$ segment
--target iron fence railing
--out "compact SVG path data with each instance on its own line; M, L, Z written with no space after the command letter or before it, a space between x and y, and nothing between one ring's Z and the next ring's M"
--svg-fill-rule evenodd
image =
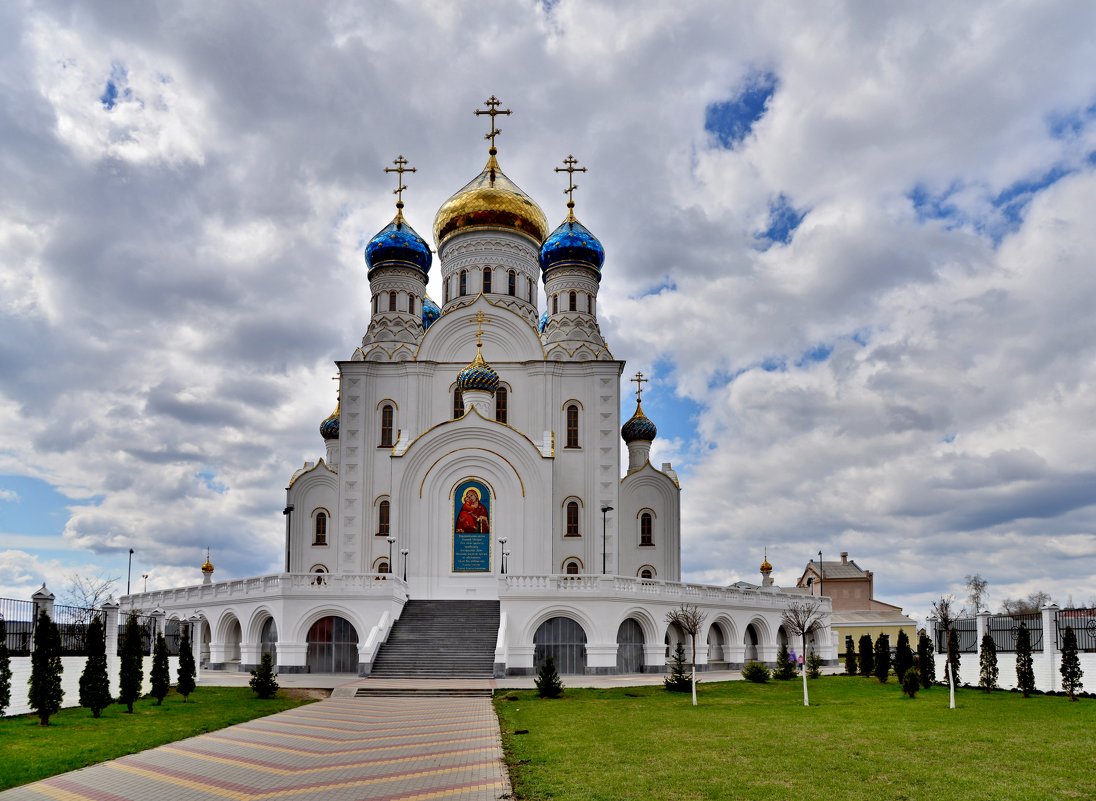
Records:
M978 649L977 634L977 621L973 618L956 618L952 624L952 628L957 638L958 649L960 653L976 653ZM937 653L946 653L947 636L943 627L937 622L935 636Z
M1058 651L1062 649L1062 639L1066 626L1072 627L1076 637L1078 651L1085 652L1096 652L1096 609L1064 609L1057 612L1056 631L1056 640Z
M164 635L169 656L178 656L180 652L180 643L182 635L182 626L186 624L177 619L166 620Z
M25 656L30 654L33 641L33 637L37 613L36 604L32 601L4 598L0 598L0 616L4 619L6 626L6 642L10 656Z
M997 652L1015 652L1018 633L1021 622L1025 625L1029 633L1031 648L1034 652L1042 651L1044 646L1042 619L1042 613L1021 613L990 616L986 622L986 631L992 636Z
M57 628L61 646L61 655L66 656L87 655L87 638L89 627L93 618L100 613L97 609L54 604L52 618Z
M141 639L141 649L143 654L151 654L152 648L153 637L155 630L155 618L148 615L136 615L137 622ZM125 643L125 634L128 618L120 620L118 628L118 645L117 654L122 655Z

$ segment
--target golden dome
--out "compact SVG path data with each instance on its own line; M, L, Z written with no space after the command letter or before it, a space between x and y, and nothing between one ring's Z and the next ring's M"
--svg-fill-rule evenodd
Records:
M763 573L768 573L772 571L773 567L766 558L763 562L760 567L760 571Z
M548 235L547 219L540 207L502 172L492 149L489 160L480 174L446 201L437 212L434 224L434 241L439 249L448 237L464 229L484 227L510 229L524 234L535 240L538 247Z

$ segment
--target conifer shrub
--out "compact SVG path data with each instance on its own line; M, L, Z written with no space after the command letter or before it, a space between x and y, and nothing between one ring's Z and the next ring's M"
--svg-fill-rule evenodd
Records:
M889 677L891 660L889 641L889 635L881 633L875 643L874 650L874 674L881 683L886 683Z
M274 670L272 655L268 650L262 654L259 666L250 672L251 677L249 685L260 699L266 699L273 698L279 688Z
M11 680L12 674L10 662L10 654L7 644L6 622L0 614L0 718L3 716L11 701Z
M919 634L917 653L918 671L921 677L922 689L929 689L935 682L936 678L934 646L930 637L923 631Z
M1062 679L1062 687L1072 701L1077 701L1076 695L1083 687L1081 680L1083 674L1079 659L1076 635L1071 625L1066 627L1063 633L1060 672Z
M857 666L855 645L851 635L845 635L845 671L847 675L857 675Z
M768 681L770 677L770 671L766 666L758 662L750 662L745 665L742 670L742 675L744 679L757 683L764 683Z
M947 645L947 655L945 675L946 681L949 676L953 677L954 685L957 689L960 685L960 664L961 660L959 648L957 631L953 627L948 630Z
M99 718L102 710L111 704L113 700L110 694L105 633L102 617L96 614L90 622L87 634L87 656L84 669L80 677L79 686L79 702L81 706L90 710L94 719Z
M980 646L980 658L979 685L987 692L992 691L997 685L999 673L995 643L992 635L987 632L982 638Z
M797 665L792 660L787 644L782 642L779 647L776 662L776 666L772 672L772 678L779 680L789 680L795 677L797 670Z
M1032 654L1030 639L1030 633L1025 623L1021 622L1017 633L1016 648L1016 666L1017 686L1026 699L1035 689L1035 683Z
M34 648L31 658L31 674L28 692L29 707L37 713L41 726L48 726L50 717L60 709L64 694L61 682L63 667L60 654L61 650L60 638L57 627L43 608L38 615L34 636Z
M906 670L901 679L901 684L903 692L911 698L914 698L921 687L921 677L919 672L916 667L911 667Z
M180 643L180 651L177 672L176 692L184 698L184 703L188 702L188 697L196 688L196 672L191 641L189 634L190 626L183 622Z
M678 642L671 657L669 674L664 680L665 689L672 692L691 692L691 677L686 668L686 660L683 645Z
M874 659L872 637L868 634L864 634L859 638L858 647L858 655L859 675L866 677L873 675L874 671Z
M555 665L554 658L548 655L538 670L535 683L540 698L558 698L563 694L564 686Z
M136 613L130 612L123 633L122 650L119 673L119 692L118 703L127 705L127 713L132 713L134 703L140 695L143 679L143 653L141 632Z
M168 694L170 687L170 675L167 646L165 638L158 631L153 654L153 662L150 675L151 689L151 694L157 701L157 706L161 705L164 698Z
M805 661L805 666L808 678L813 679L820 678L822 674L821 668L823 661L820 655L812 649L808 654Z
M900 629L897 638L894 659L894 672L900 684L904 681L905 674L910 668L914 666L914 655L910 643L909 638L904 629Z

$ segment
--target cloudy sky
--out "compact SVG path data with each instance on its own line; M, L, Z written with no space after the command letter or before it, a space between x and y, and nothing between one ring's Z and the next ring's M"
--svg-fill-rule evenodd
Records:
M644 406L661 430L652 460L673 462L683 478L683 564L688 581L755 580L765 546L779 582L790 583L820 548L828 560L843 550L876 574L877 595L923 617L931 601L978 572L989 580L990 603L1042 589L1062 603L1096 596L1096 224L1096 103L1096 4L1089 2L543 2L75 3L13 0L0 5L0 596L25 598L44 580L59 595L72 571L125 577L128 548L134 548L134 586L146 572L150 588L193 582L209 545L221 579L277 571L282 555L284 488L293 469L324 454L317 427L334 405L333 361L350 356L369 319L362 245L392 217L392 180L382 170L401 152L418 168L406 197L409 221L428 237L437 206L482 168L484 122L471 112L493 93L515 112L500 122L503 169L558 222L566 212L556 165L570 152L585 164L576 212L607 248L600 306L603 330L618 357L654 376Z

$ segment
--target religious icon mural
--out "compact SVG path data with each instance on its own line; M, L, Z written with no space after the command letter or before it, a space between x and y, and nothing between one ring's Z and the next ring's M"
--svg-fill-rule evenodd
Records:
M474 479L466 479L458 484L453 495L454 516L453 521L453 572L489 572L491 552L491 492L484 482Z

